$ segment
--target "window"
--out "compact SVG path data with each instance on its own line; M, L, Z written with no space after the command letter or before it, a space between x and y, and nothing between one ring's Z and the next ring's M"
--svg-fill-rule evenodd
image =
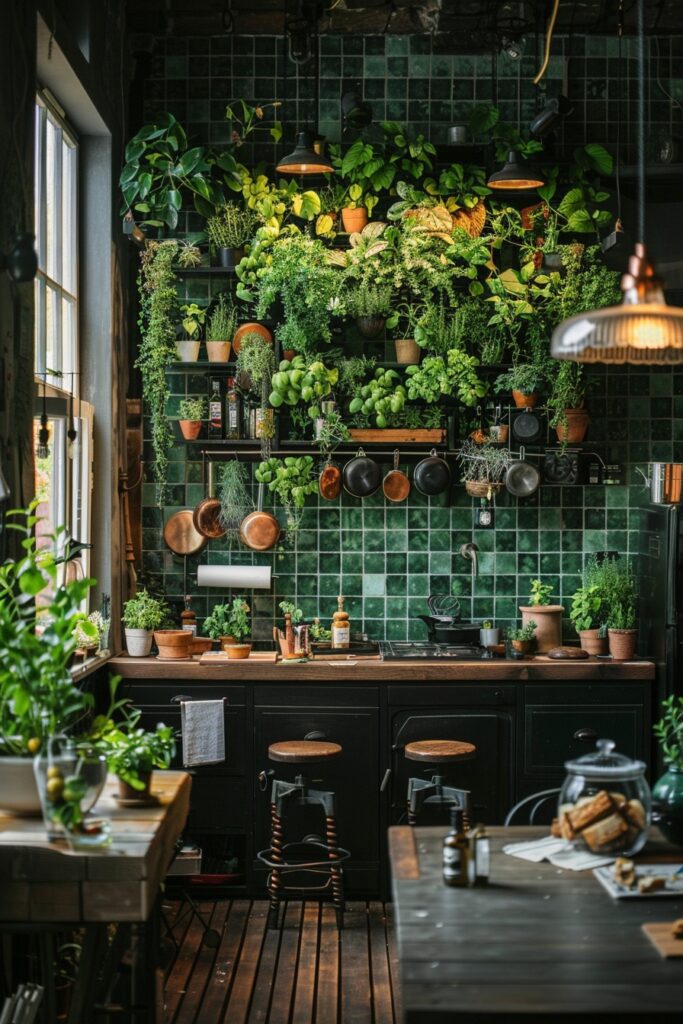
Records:
M36 495L40 502L38 512L44 518L39 531L44 535L64 526L70 537L86 543L90 540L93 409L80 400L78 330L79 317L78 294L78 148L76 136L64 119L64 113L48 94L39 93L35 108L35 217L38 270L35 283L35 370L36 392L34 442L36 454ZM39 434L43 412L47 417L48 439L47 454L40 451ZM89 568L88 552L83 553L80 567L86 575Z

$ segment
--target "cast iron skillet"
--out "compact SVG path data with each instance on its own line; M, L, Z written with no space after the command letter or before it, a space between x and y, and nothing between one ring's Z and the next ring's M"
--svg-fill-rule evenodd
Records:
M511 425L512 436L519 442L526 444L535 442L541 437L543 428L541 419L539 415L531 409L526 409L518 415L513 418Z
M358 498L368 497L377 491L381 482L381 473L379 465L372 459L365 454L363 448L359 448L357 455L345 464L343 471L343 486L348 493Z
M540 483L540 474L536 466L526 461L524 448L520 445L520 459L511 463L507 470L505 481L506 490L515 497L529 497L537 491Z
M429 456L421 460L415 467L413 478L413 482L419 492L425 495L435 495L443 492L449 488L451 483L451 470L445 459L438 455L436 449L432 448Z

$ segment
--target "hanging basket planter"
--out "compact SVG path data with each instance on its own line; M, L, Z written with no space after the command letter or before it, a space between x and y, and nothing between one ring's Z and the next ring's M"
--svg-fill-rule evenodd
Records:
M492 482L486 481L466 480L465 485L466 491L470 496L480 498L487 498L489 501L493 495L499 493L503 486L502 482Z

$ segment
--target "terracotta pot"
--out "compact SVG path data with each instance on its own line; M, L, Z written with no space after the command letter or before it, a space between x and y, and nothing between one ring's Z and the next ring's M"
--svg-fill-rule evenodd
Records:
M196 440L201 432L202 426L202 420L188 420L182 419L178 421L181 432L184 439L189 441Z
M359 316L355 319L356 326L363 337L367 339L372 339L378 336L384 328L385 322L385 317L380 314L375 314L371 315Z
M171 629L154 631L154 639L159 650L159 657L163 659L172 660L179 660L188 658L192 635L189 631Z
M196 362L199 356L200 342L191 340L178 340L176 343L176 349L179 360L183 362Z
M402 365L413 365L419 363L421 354L421 348L413 338L405 338L403 339L395 339L395 343L396 361Z
M193 636L190 643L190 654L201 654L211 650L213 642L211 638L205 637Z
M139 780L144 783L144 789L136 789L120 778L117 778L117 788L119 798L128 800L133 799L139 800L149 797L151 784L152 772L138 772Z
M342 208L341 213L342 221L344 229L347 233L359 232L365 227L368 222L368 218L367 209L363 206L359 206L355 208L348 207Z
M488 429L488 433L490 441L496 443L503 443L507 442L509 433L509 424L497 424L495 425L491 425Z
M565 415L567 418L567 424L558 423L555 429L558 440L564 443L579 443L583 441L587 432L590 420L587 410L583 409L565 409Z
M291 361L297 355L296 350L290 349L282 349L282 358Z
M585 650L592 655L604 655L608 653L608 636L600 637L597 629L583 630L578 632L581 648Z
M231 345L229 341L214 341L206 340L207 357L210 362L228 362L229 358Z
M516 408L533 408L536 404L539 397L537 391L529 394L515 390L512 390L512 395Z
M615 660L630 660L634 658L637 636L637 629L608 629L609 652Z
M511 640L511 645L514 650L521 654L526 655L529 651L530 645L530 641L515 640Z
M540 654L545 653L555 647L561 646L562 618L565 609L560 605L540 605L538 606L520 606L520 611L522 615L522 627L526 626L529 621L534 621L537 625L535 634L536 646L536 652Z
M245 659L249 657L252 647L251 643L234 643L226 646L225 648L229 659Z
M233 636L229 635L224 635L219 638L219 649L222 651L227 651L228 646L236 644L237 642Z

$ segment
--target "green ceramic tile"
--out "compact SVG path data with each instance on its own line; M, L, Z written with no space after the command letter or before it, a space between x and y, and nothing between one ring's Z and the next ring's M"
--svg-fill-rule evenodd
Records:
M428 535L427 531L421 530L408 530L408 551L414 552L417 551L427 551L429 547L428 540Z
M363 571L367 573L384 573L386 560L384 553L366 553L364 558L363 567Z
M385 640L385 621L383 617L376 619L367 618L362 620L363 624L363 629L371 639L380 640Z
M449 574L451 570L451 555L448 550L443 552L435 552L430 555L429 564L429 570L431 574Z
M386 575L386 591L387 595L396 596L404 596L407 592L407 577L404 575L395 574L395 575Z
M386 535L382 535L382 546L386 545L386 550L402 552L408 550L408 531L393 529L386 531Z
M342 578L342 590L345 595L361 595L363 592L363 577L360 575L351 575L344 571Z
M453 596L460 598L470 596L472 591L472 583L471 576L464 577L460 576L452 577L450 592Z
M516 594L516 578L513 574L505 575L497 574L495 578L495 587L494 594L501 596L508 596Z
M324 574L319 576L319 586L318 591L321 596L334 596L340 594L340 576L338 575Z
M386 598L386 616L390 619L395 619L406 618L407 614L407 598L400 596L392 596Z
M342 554L342 569L344 573L360 573L363 568L363 557L360 553L345 551Z
M363 509L363 529L368 530L375 529L380 530L384 529L384 509Z
M542 552L551 552L560 550L561 540L561 534L559 530L541 530L539 533L539 550Z
M431 508L429 512L429 521L430 529L433 530L449 529L450 525L450 510L447 508Z
M517 535L514 531L500 530L493 531L495 547L496 552L512 552L516 550L517 544Z
M298 554L296 566L298 573L314 573L318 571L318 557L317 553L307 553L305 554Z
M478 554L478 561L480 575L495 573L495 554L488 552Z
M517 535L517 550L524 552L533 552L537 553L539 550L539 535L537 530L526 530L520 529Z
M410 530L427 529L429 522L429 510L425 508L414 508L410 507L408 511L407 518L408 526Z
M411 574L415 574L426 573L428 569L428 563L429 557L427 553L410 550L407 555L408 561L408 572Z
M389 553L386 557L386 572L391 573L406 574L407 572L408 555L405 553Z
M496 573L499 574L515 573L516 569L516 555L511 553L502 553L496 552L495 559Z
M386 576L382 574L378 574L364 573L362 580L362 592L364 596L371 597L378 597L383 596L386 592Z
M370 618L383 618L385 614L385 599L382 597L365 597L363 602L364 616Z

